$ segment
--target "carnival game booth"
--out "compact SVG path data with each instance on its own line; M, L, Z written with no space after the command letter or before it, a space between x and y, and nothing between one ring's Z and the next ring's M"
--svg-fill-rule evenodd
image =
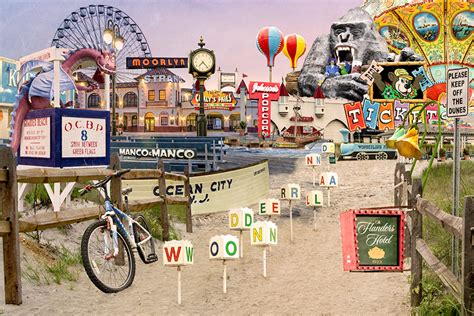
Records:
M127 136L123 137L115 138L111 145L111 151L119 154L123 166L130 168L155 168L159 158L163 159L165 164L165 170L183 172L187 170L191 172L209 171L218 169L217 163L224 161L223 137L156 137L148 138Z

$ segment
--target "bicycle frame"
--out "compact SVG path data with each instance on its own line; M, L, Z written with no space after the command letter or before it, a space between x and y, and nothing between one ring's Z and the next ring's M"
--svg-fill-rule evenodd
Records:
M112 204L109 200L105 200L105 205L106 213L100 218L107 220L108 216L112 218L114 224L116 225L126 233L126 237L134 250L138 246L148 241L152 237L150 233L141 225L136 221L128 215L112 205ZM132 224L137 225L141 230L147 234L146 238L138 243L135 242ZM122 221L126 220L128 223L128 228L126 228L122 222ZM114 249L116 245L115 240L114 240ZM117 238L114 235L114 239Z

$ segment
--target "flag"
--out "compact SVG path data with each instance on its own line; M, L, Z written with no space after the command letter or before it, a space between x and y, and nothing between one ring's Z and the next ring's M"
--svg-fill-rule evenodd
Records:
M245 78L249 76L243 73L242 76L242 78Z

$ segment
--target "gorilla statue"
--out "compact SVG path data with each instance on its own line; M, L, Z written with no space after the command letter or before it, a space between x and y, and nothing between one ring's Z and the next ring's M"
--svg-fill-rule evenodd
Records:
M298 73L288 74L287 79L288 83L293 82L293 90L298 89L301 96L312 96L317 85L322 83L322 88L326 97L333 98L342 98L354 101L362 100L364 94L368 93L368 87L365 81L360 79L361 64L364 69L373 60L380 62L391 61L422 60L410 48L406 49L398 56L389 53L386 42L378 32L372 19L366 11L360 8L355 8L350 10L341 18L331 26L330 34L316 38L306 58L301 71L297 80L298 84L296 88L296 77ZM348 63L352 65L352 72L337 76L325 77L325 68L331 58L335 58L338 65Z

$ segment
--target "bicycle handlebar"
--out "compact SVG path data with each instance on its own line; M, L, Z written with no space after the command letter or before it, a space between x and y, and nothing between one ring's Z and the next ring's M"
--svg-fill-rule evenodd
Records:
M102 187L107 183L114 177L119 177L131 171L131 169L125 169L117 171L112 175L107 177L100 181L95 184L89 184L84 187L84 188L79 190L79 192L81 196L89 192L93 189L98 189L96 188Z

